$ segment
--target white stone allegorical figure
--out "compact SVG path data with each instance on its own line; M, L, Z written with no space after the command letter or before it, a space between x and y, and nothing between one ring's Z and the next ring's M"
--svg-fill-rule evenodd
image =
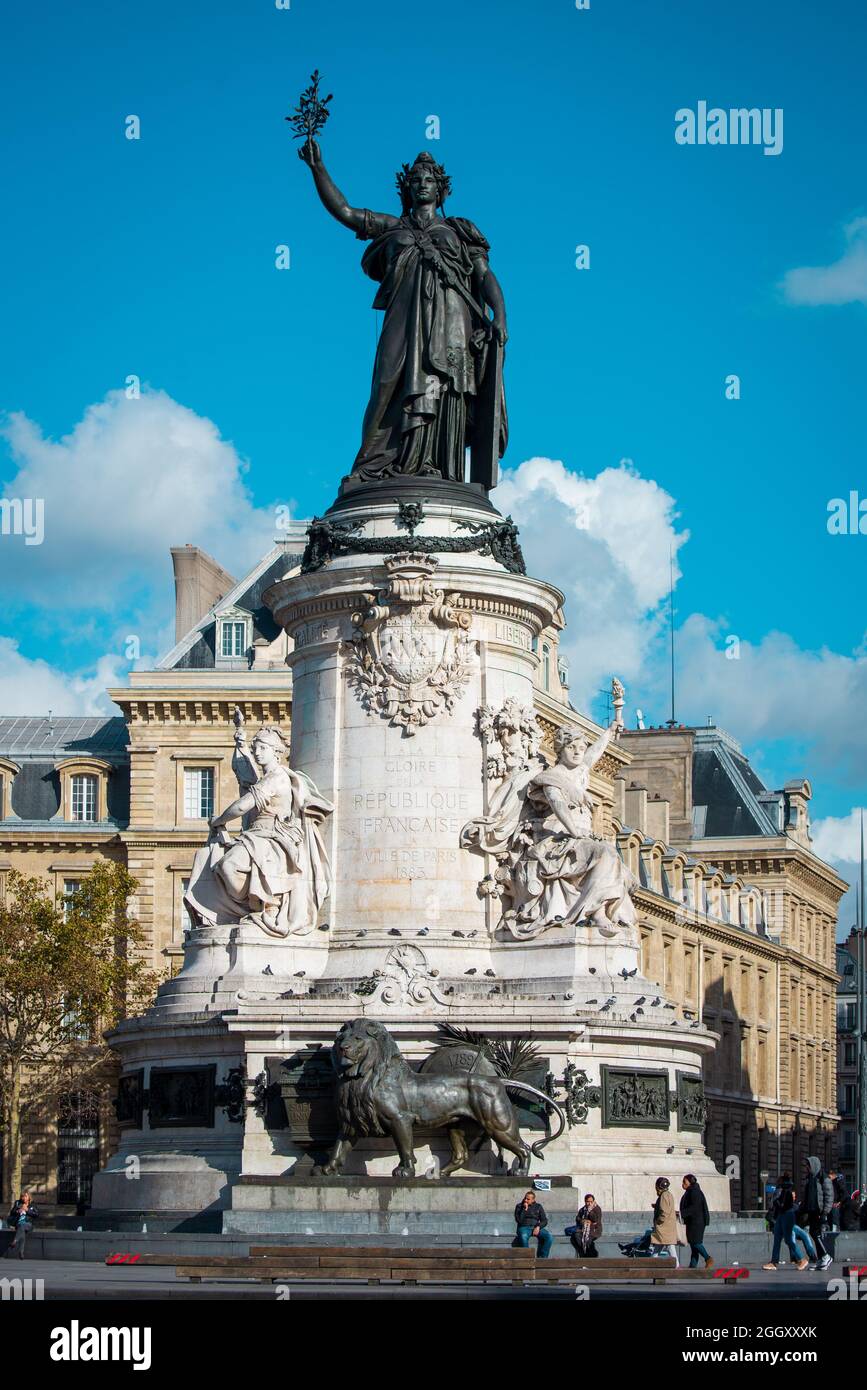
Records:
M588 789L590 773L620 726L616 721L592 744L576 729L561 729L556 737L557 762L549 768L540 757L507 778L492 797L489 814L466 823L461 833L461 846L494 855L498 864L495 874L482 881L482 890L507 899L501 924L514 938L531 939L551 927L588 921L607 937L635 924L635 909L629 894L638 881L620 857L615 844L592 833L592 802Z
M333 805L319 794L311 779L280 761L287 751L280 729L266 726L258 731L252 742L252 759L247 755L242 732L237 733L235 767L243 793L212 820L209 843L196 853L184 904L198 925L251 924L276 937L313 932L319 910L330 892L330 866L321 833L322 822L333 812ZM228 822L243 817L245 829L233 840L224 828Z

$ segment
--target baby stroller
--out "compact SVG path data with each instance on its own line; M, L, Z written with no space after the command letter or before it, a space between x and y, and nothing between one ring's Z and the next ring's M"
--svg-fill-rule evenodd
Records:
M627 1243L618 1243L622 1255L627 1258L656 1258L660 1247L654 1248L651 1243L652 1229L648 1228L641 1236Z

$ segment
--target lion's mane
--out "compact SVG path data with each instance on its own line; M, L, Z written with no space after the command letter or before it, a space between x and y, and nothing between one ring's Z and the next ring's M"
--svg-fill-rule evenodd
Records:
M406 1065L396 1044L382 1024L369 1020L357 1019L342 1027L331 1050L338 1078L336 1098L338 1114L342 1125L359 1137L382 1136L388 1132L382 1127L374 1098L376 1091L389 1068ZM342 1074L339 1064L342 1053L340 1045L350 1037L363 1039L367 1052L361 1064L361 1075L349 1078Z

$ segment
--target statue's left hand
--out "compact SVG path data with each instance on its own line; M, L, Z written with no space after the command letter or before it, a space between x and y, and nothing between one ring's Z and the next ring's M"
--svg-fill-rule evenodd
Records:
M492 321L491 330L492 337L501 345L505 345L508 340L508 334L505 322L496 319Z

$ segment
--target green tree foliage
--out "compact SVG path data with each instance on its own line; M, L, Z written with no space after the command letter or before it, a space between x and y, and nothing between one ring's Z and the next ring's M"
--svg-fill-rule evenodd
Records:
M58 1096L100 1076L112 1054L101 1036L123 1017L141 1012L153 996L158 978L143 960L144 933L127 909L138 884L123 865L104 862L95 864L70 899L58 901L47 881L13 872L8 875L5 896L0 905L0 1119L3 1135L4 1202L19 1194L21 1179L23 1129L30 1117L56 1103Z

